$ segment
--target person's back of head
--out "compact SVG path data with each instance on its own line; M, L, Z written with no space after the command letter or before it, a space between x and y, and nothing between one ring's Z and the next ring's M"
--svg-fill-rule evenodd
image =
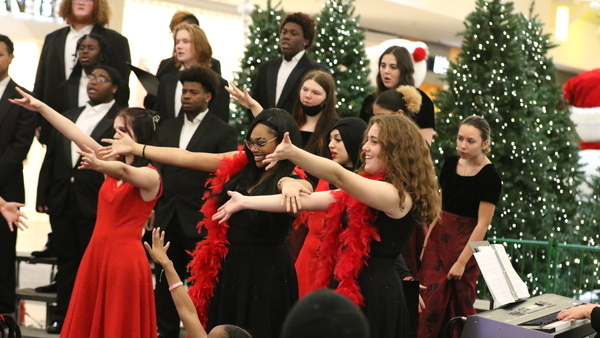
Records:
M313 292L303 298L292 308L283 324L281 338L304 338L308 337L315 338L369 338L369 328L367 320L361 310L346 297L338 293L328 289L321 289Z
M174 14L169 25L170 31L173 32L177 26L178 26L184 23L190 24L194 24L198 26L200 25L198 20L196 16L192 13L187 11L177 10Z

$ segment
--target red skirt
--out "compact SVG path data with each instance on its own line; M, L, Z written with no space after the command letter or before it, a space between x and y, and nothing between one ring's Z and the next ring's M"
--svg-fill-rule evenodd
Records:
M428 288L422 291L422 296L426 307L420 315L419 324L419 338L438 337L445 337L445 327L449 320L457 316L468 316L476 313L473 305L476 296L475 287L480 271L473 256L465 266L464 274L460 280L448 280L447 275L453 265L461 254L471 235L477 223L477 218L459 216L444 211L441 218L437 223L431 233L424 252L419 278L421 283Z

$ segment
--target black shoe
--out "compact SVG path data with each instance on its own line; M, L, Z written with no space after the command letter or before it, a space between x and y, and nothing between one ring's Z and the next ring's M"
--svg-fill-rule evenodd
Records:
M57 293L57 286L55 281L54 281L48 285L40 286L35 288L35 292L42 293Z
M60 321L54 321L46 329L47 333L52 334L60 334L62 329L63 323Z
M48 239L44 247L41 251L33 251L30 255L36 258L43 258L56 257L56 255L55 251L52 246L52 233L48 233Z

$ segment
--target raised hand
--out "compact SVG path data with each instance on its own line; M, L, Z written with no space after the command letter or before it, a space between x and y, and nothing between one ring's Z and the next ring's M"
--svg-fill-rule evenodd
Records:
M77 153L81 155L82 159L80 165L77 169L89 169L98 171L101 166L103 161L97 158L96 154L92 149L85 145L83 145L83 150L78 150Z
M8 99L11 103L19 105L29 110L38 112L45 104L37 99L31 95L28 94L22 90L18 87L14 87L23 97L24 98L16 99Z
M276 165L279 160L290 159L298 148L293 145L289 136L289 132L286 132L281 143L277 146L274 152L266 156L266 158L262 161L265 163L269 163L265 170L268 170Z
M296 180L290 177L283 177L282 180L281 187L282 199L281 206L285 206L287 212L291 212L296 213L302 209L300 197L300 194L305 194L310 195L312 192L305 186Z
M0 212L7 222L9 228L12 233L15 227L21 230L23 230L28 227L23 219L27 219L25 214L19 210L19 207L24 207L25 205L20 203L12 202L5 202L0 208Z
M164 266L170 262L166 252L170 246L170 242L164 243L165 231L160 232L160 228L156 228L152 230L152 247L146 242L143 243L150 256L154 262Z
M137 144L128 134L120 130L116 130L116 133L121 137L118 139L102 139L102 142L108 143L111 145L100 148L99 155L104 159L111 157L130 155L132 154L134 145Z
M243 209L244 209L242 202L244 196L238 192L232 191L228 191L227 193L231 198L217 210L217 212L213 215L212 220L219 220L219 224L220 224L226 221L235 213Z
M243 88L243 92L231 82L229 82L231 87L225 87L226 90L231 94L232 98L246 108L252 110L255 116L263 110L263 107L253 98L249 94L247 88Z

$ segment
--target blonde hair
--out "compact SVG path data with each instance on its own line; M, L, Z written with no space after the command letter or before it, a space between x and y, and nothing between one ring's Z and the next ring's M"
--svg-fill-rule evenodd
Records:
M379 130L377 138L381 148L379 156L384 165L387 175L385 180L393 185L398 190L401 206L404 202L404 192L408 193L413 200L413 207L411 212L416 221L430 223L441 214L441 199L439 186L434 169L430 151L417 126L409 117L399 114L379 115L371 117L367 130L377 123ZM365 156L363 151L360 159L364 163ZM359 171L364 172L364 165L362 165ZM367 131L364 142L368 141Z
M403 95L403 97L407 110L410 115L418 114L421 108L422 96L414 86L406 85L402 85L398 87L397 86L396 91Z
M109 20L112 15L112 11L108 0L94 0L94 7L92 13L92 19L94 23L104 26L108 24ZM73 22L74 16L73 18L72 6L73 0L62 0L59 8L58 15L64 19L70 26Z
M175 43L178 32L182 30L186 30L190 33L191 39L193 43L195 53L195 57L199 65L206 67L211 67L212 49L210 44L205 33L199 26L185 23L176 27L173 33L174 44L173 51L173 59L177 68L181 68L182 63L177 60L176 53Z

